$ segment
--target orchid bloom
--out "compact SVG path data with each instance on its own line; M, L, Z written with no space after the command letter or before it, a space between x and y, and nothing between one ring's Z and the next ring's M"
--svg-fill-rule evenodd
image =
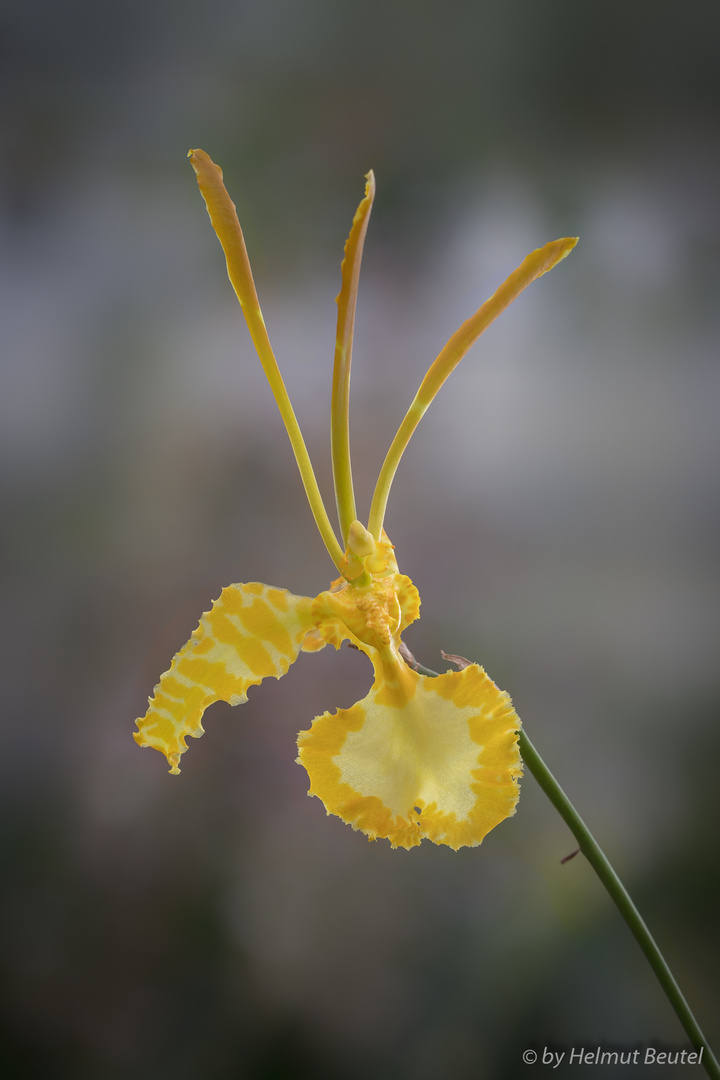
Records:
M493 827L516 811L522 767L518 747L519 720L507 693L500 691L477 663L433 677L423 676L403 659L402 632L419 616L420 596L411 580L399 572L393 548L383 528L388 493L399 462L416 425L446 379L485 328L534 280L554 267L575 246L576 238L559 239L530 254L480 309L459 328L429 368L387 454L377 482L366 527L357 519L350 461L348 403L353 332L361 257L375 190L374 173L368 173L365 194L354 218L342 263L331 405L331 450L341 545L326 512L313 469L266 331L236 210L223 184L221 169L199 148L188 153L213 226L226 256L228 273L287 429L315 522L340 576L314 600L258 583L227 586L160 679L134 737L141 747L154 747L166 755L172 773L177 775L187 736L201 737L204 709L219 699L234 705L246 702L248 688L268 677L280 678L299 654L348 641L369 657L375 674L369 695L348 709L322 715L298 737L299 759L310 777L309 794L319 797L327 810L372 839L387 838L393 847L412 848L425 838L454 848L478 845Z

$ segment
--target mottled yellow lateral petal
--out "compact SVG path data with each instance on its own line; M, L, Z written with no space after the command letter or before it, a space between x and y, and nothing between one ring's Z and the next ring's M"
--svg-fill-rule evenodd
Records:
M204 613L195 632L174 658L170 669L162 675L144 717L137 721L138 732L133 736L140 746L151 746L165 754L173 774L179 773L179 758L187 749L186 736L200 737L204 732L201 721L205 709L215 701L222 700L234 705L247 701L247 689L268 677L280 678L297 657L306 634L312 628L311 599L258 583L232 585L224 589L209 612Z
M310 731L299 733L299 761L307 770L311 784L309 794L320 798L329 814L334 814L372 839L387 838L393 847L413 848L425 838L454 848L478 845L493 827L515 812L522 769L517 737L520 721L506 692L501 692L478 665L429 679L393 662L386 678L378 678L369 695L352 707L316 718Z

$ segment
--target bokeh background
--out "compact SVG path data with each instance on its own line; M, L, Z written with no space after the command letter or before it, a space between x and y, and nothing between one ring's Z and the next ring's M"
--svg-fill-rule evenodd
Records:
M329 503L329 400L340 253L370 166L379 184L361 283L353 377L352 434L359 504L364 515L384 452L425 370L447 338L533 247L568 233L583 238L569 259L525 294L468 355L419 428L398 474L386 522L402 567L420 586L424 616L406 637L421 662L438 666L440 648L479 660L512 696L530 734L614 861L665 951L709 1038L720 1043L718 903L720 303L720 6L700 0L367 0L123 0L3 0L0 10L0 177L2 597L2 1075L70 1080L519 1077L524 1048L688 1046L632 938L581 857L561 866L575 842L528 775L517 814L476 849L393 851L326 817L295 760L294 736L323 710L353 703L370 685L366 658L349 650L302 657L284 679L255 689L242 709L214 706L175 779L159 755L137 749L130 735L157 678L224 584L255 579L314 596L334 575L305 503L286 436L227 279L186 154L201 145L221 164L242 219L271 336Z

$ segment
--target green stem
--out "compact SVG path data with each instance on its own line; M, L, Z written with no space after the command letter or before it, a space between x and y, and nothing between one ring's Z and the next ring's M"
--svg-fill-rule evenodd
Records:
M641 948L695 1049L704 1051L702 1062L708 1075L715 1080L720 1080L720 1067L670 969L658 946L638 910L608 859L532 743L525 731L521 729L519 737L520 752L526 765L574 835L581 850L605 887Z
M715 1080L720 1080L720 1066L658 946L638 910L608 859L561 787L540 756L523 728L519 734L520 751L525 764L572 832L580 848L614 902L646 957L695 1050L703 1049L702 1063L708 1076ZM433 676L439 674L418 664L417 670L422 674Z

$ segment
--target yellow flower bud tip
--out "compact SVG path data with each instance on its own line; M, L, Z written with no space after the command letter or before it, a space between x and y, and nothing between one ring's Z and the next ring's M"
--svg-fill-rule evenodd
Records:
M361 558L373 555L376 550L376 546L375 541L372 535L362 524L359 520L354 520L350 526L347 543L349 551L353 554Z

